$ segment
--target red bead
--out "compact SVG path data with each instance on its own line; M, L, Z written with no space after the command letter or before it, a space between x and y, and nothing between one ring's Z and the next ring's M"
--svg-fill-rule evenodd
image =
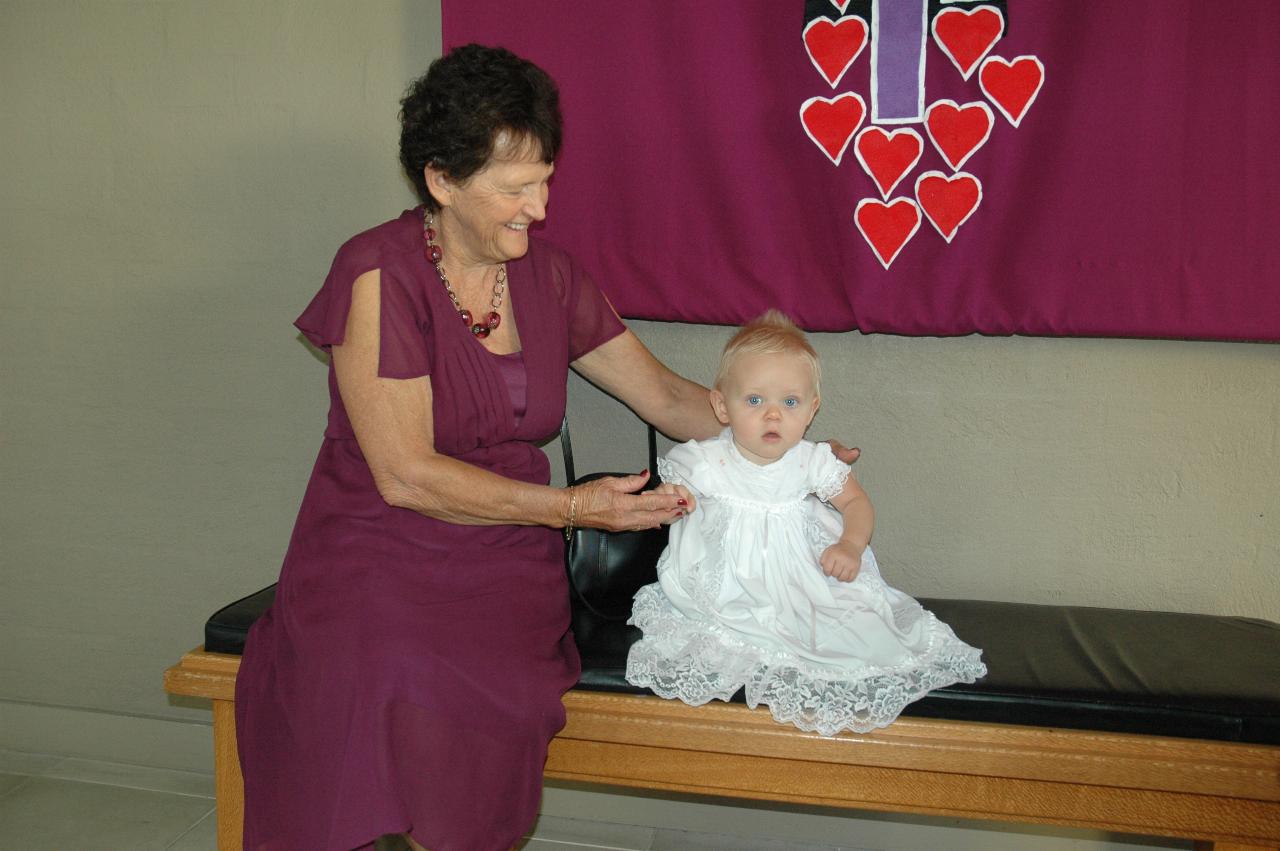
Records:
M473 334L478 338L482 339L487 338L490 334L490 329L481 325L473 325L471 329Z
M463 308L460 312L461 319L466 326L473 326L473 317L470 311Z
M426 258L433 263L439 263L442 257L442 251L439 246L429 245L425 251Z
M426 227L424 231L424 236L427 242L433 242L436 237L436 233L434 229L430 227Z
M500 325L501 319L500 315L495 312L491 312L486 316L485 323L486 327L490 330L494 330Z

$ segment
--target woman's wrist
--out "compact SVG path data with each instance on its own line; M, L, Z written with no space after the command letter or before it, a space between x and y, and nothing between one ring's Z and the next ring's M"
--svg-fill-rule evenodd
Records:
M576 486L569 486L566 489L568 499L564 514L562 515L564 519L563 526L566 542L571 539L576 519L578 503L578 495Z

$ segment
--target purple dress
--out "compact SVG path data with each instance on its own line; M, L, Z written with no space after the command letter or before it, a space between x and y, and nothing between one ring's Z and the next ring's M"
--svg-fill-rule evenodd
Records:
M407 832L431 851L507 849L526 831L536 816L548 741L565 723L560 696L576 682L580 663L571 636L560 532L538 526L460 526L387 505L377 491L348 419L330 366L328 424L281 571L275 604L250 631L237 683L236 716L246 795L245 847L254 851L343 851L368 845L381 834ZM527 256L508 264L509 301L524 347L520 357L493 355L469 334L423 253L421 208L354 237L340 249L325 284L296 324L313 344L323 347L342 343L354 280L369 269L381 269L381 377L431 376L435 450L512 479L545 485L550 464L536 443L554 434L565 409L567 364L624 330L602 294L563 251L531 237ZM523 413L519 411L521 360L526 381Z

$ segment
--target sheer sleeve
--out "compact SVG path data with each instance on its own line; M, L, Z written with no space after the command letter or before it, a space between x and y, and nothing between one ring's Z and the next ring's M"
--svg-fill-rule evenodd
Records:
M380 269L380 343L378 376L390 378L413 378L431 374L430 353L427 344L430 320L424 301L414 295L417 290L411 282L402 281L388 264L384 264L378 246L361 244L358 236L339 250L323 286L294 324L312 344L327 351L344 341L354 282L359 276L374 269Z
M568 351L570 361L575 360L623 332L625 327L606 297L597 286L591 276L566 253L557 249L548 253L554 268L554 277L559 287L569 334Z

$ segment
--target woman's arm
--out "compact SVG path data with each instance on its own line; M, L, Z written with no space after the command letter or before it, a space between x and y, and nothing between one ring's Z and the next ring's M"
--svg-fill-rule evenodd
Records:
M824 573L841 581L853 581L860 569L862 555L869 543L874 527L874 509L867 495L851 472L841 492L829 500L831 505L843 516L843 530L840 540L826 549L818 559Z
M612 529L636 529L654 527L680 510L673 495L633 495L648 479L643 475L599 480L573 489L560 489L514 481L434 451L431 378L393 379L377 376L380 332L380 271L371 270L356 280L343 344L331 347L339 391L378 491L388 504L451 522L472 525L540 525L560 527L571 521L576 525Z
M706 439L717 435L722 427L714 415L707 388L681 377L657 360L633 332L627 330L573 362L572 367L587 380L624 403L641 418L669 437L680 442L691 439Z

